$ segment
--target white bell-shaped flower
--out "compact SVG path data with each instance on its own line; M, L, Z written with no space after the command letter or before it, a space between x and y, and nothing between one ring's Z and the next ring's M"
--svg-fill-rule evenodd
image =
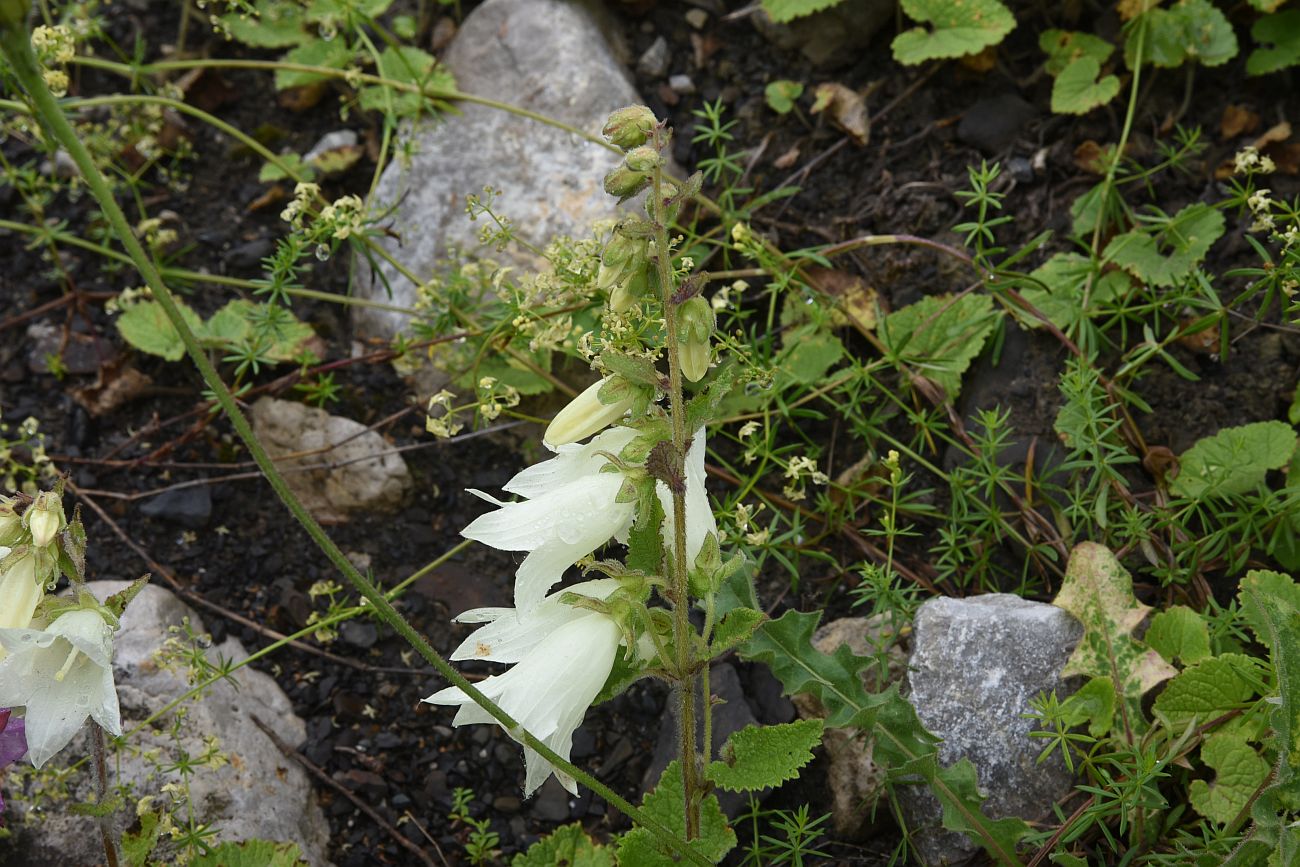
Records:
M462 531L463 536L502 550L529 552L516 572L515 603L519 612L530 613L573 563L613 539L623 539L634 519L634 503L615 502L624 480L622 474L600 472L609 460L598 452L617 454L637 435L630 429L616 426L585 443L560 446L557 456L521 471L503 487L526 499L506 504L478 492L474 492L501 507L478 518ZM707 534L717 528L704 485L704 431L699 430L686 459L687 491L687 553L693 561ZM665 540L672 541L671 497L662 482L658 489L667 517L664 523Z
M0 644L10 653L0 664L0 707L25 707L26 737L31 761L37 769L69 743L88 716L115 737L121 734L119 703L112 675L112 629L95 609L74 609L61 614L43 630L20 628L0 629Z
M477 684L479 690L509 714L517 723L565 759L569 758L573 735L612 670L621 635L617 622L605 614L572 608L579 616L564 620L544 635L533 627L526 613L518 626L527 635L507 655L520 657L518 663L501 675L492 676ZM448 687L423 700L433 704L459 706L453 726L497 722L457 687ZM570 793L578 793L575 780L525 745L526 780L525 795L530 796L552 772ZM502 647L511 644L512 629L503 629ZM491 626L502 623L503 617L498 617Z
M591 613L588 609L568 605L560 600L564 594L570 593L603 601L619 587L619 582L611 577L578 583L547 596L530 614L521 616L515 608L485 608L469 610L454 618L455 622L486 624L473 632L450 656L453 661L474 659L511 664L519 662L549 635L562 625Z

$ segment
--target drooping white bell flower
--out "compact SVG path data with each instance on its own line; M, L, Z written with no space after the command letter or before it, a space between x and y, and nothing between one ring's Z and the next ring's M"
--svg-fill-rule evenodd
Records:
M612 539L624 539L634 519L635 504L615 502L624 480L621 474L600 472L608 461L599 451L617 455L637 434L629 428L615 427L591 439L587 444L560 446L556 457L522 470L503 487L526 499L506 504L474 491L501 507L472 521L462 532L463 536L502 550L529 552L516 572L515 603L519 612L530 613L570 566ZM699 430L686 459L687 493L687 554L692 561L708 533L717 529L704 486L704 429ZM661 482L657 489L667 517L664 523L665 540L672 543L671 495Z
M603 600L619 588L619 581L610 578L587 581L564 588L548 596L529 614L521 616L515 608L482 608L465 611L453 620L460 623L486 623L462 642L450 656L453 661L474 659L511 664L519 662L549 635L562 625L592 612L587 609L566 604L560 600L567 593Z
M521 657L516 665L502 675L494 675L477 684L479 690L509 714L518 723L565 760L569 758L574 733L611 672L621 635L617 622L603 613L574 609L580 615L563 621L534 643L532 638L543 635L532 626L526 613L518 625L529 636L507 655ZM453 726L497 722L457 687L448 687L423 700L432 704L459 706ZM575 780L525 745L525 796L530 796L552 772L571 794L578 794ZM503 636L503 646L510 644L508 628ZM517 649L531 643L526 653ZM503 621L498 617L491 626Z
M0 642L10 654L0 664L0 707L26 707L25 720L29 757L37 769L69 743L88 716L115 737L121 734L120 711L111 668L112 630L98 611L87 609L72 609L60 615L43 630L20 628L0 629Z

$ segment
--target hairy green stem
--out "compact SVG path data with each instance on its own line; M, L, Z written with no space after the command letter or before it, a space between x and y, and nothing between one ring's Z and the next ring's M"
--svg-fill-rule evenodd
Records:
M687 446L686 416L678 342L677 304L673 300L672 262L668 228L669 214L665 203L662 167L655 166L650 194L653 198L656 248L656 264L661 291L669 372L669 390L672 437L672 519L674 531L670 586L672 594L674 642L677 653L679 749L683 775L686 838L690 841L699 835L699 827L696 733L696 671L692 627L689 620L690 602L686 540L685 461ZM655 130L655 146L661 151L666 145L662 128Z
M90 730L98 799L98 807L102 808L108 802L108 784L105 741L102 729L93 721L88 723ZM115 838L111 813L104 813L97 816L97 823L100 831L107 867L118 867L120 862L117 842Z
M591 775L567 761L526 730L462 676L401 616L380 590L359 573L290 490L233 397L193 335L152 260L140 244L101 173L45 83L24 27L0 27L0 48L11 64L12 71L31 99L35 113L51 137L67 150L119 239L185 345L188 354L274 491L334 566L345 576L381 619L410 644L434 668L497 721L512 736L584 784L693 863L704 865L708 863L670 830L631 804Z

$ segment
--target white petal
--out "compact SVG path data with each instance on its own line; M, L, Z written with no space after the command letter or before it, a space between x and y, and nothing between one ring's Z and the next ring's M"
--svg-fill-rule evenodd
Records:
M63 638L83 653L100 668L107 668L111 665L112 645L112 629L96 611L83 609L76 609L63 614L47 627L46 633Z
M507 614L513 613L514 609L505 607L486 607L484 608L468 610L453 618L453 622L462 623L475 623L492 622Z
M619 587L617 579L606 578L584 582L560 589L543 600L527 615L520 615L516 609L477 609L457 618L457 622L466 622L467 615L483 612L497 612L489 624L474 631L451 655L451 660L479 659L502 663L517 663L558 627L589 612L585 609L564 604L561 600L562 594L571 593L596 599L605 599Z
M40 679L40 687L27 703L25 721L30 761L38 769L50 758L64 748L83 725L89 713L91 685L79 675L95 667L88 664L74 667L62 681L55 680L52 671Z
M705 428L700 428L694 435L685 460L686 490L685 500L686 516L686 543L688 560L691 564L700 550L708 533L717 533L716 519L711 508L705 484ZM665 514L662 529L665 545L672 551L674 543L673 500L667 486L661 482L655 487Z
M609 460L596 452L602 451L617 455L636 435L636 431L623 427L616 427L606 431L593 438L587 444L572 444L559 447L557 457L540 462L521 471L504 486L505 490L530 499L543 495L561 486L582 478L596 475Z

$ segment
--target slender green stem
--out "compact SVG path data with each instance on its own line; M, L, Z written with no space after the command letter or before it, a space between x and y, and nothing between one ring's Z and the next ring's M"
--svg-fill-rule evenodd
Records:
M45 83L25 29L17 26L0 27L0 44L14 74L31 99L36 114L51 137L66 149L123 246L185 345L188 354L274 491L334 566L342 573L381 618L449 681L483 709L512 736L583 783L693 863L708 865L706 861L668 829L586 772L572 764L526 730L462 676L403 618L378 588L358 572L292 492L256 436L243 412L196 340L150 256L142 248L101 173Z
M667 356L669 364L669 389L672 436L672 519L674 528L671 577L674 641L676 647L679 708L679 752L682 765L686 816L686 837L690 841L699 835L699 813L696 792L697 784L696 713L695 703L697 678L692 628L689 619L690 603L686 539L685 458L687 447L686 416L678 342L677 304L673 300L671 250L668 230L669 214L664 200L662 167L655 166L650 193L653 197L656 238L656 263L662 298ZM655 131L655 144L661 151L666 144L661 128Z

